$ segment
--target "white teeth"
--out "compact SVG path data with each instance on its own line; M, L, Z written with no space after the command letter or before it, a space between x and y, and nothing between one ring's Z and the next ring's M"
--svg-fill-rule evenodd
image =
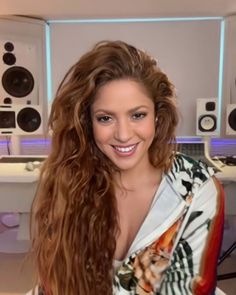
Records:
M122 147L114 146L115 149L120 152L125 153L129 152L135 148L135 145L127 147Z

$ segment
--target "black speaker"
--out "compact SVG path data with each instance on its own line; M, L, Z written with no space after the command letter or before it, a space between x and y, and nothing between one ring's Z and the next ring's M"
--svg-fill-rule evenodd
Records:
M38 134L42 134L43 130L42 129L42 106L29 105L25 106L21 105L14 104L16 105L0 105L0 135L25 135Z
M198 98L197 101L196 125L196 134L199 135L217 135L217 123L218 125L217 118L218 106L216 98Z
M229 104L228 106L227 104L226 121L226 134L229 135L236 135L236 104Z
M0 105L12 105L12 108L17 111L15 105L23 105L29 107L31 105L34 110L36 106L40 106L39 114L41 117L41 123L43 127L41 131L46 130L47 118L47 90L46 55L46 23L42 20L31 18L12 16L1 16L0 19ZM17 128L16 133L12 130L13 134L18 134L19 134L19 130ZM0 126L2 126L2 122L0 120Z

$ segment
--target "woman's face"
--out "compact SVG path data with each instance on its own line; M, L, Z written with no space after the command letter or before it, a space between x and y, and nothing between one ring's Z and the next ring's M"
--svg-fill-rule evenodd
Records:
M155 118L154 103L148 96L143 86L136 82L131 80L117 80L108 83L100 88L96 96L91 109L93 132L94 139L98 148L122 171L133 169L142 169L150 165L148 153L149 148L153 140L155 133Z

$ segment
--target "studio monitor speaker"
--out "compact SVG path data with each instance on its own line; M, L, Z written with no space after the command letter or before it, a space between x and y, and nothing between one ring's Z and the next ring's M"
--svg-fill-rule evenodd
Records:
M198 98L197 101L196 125L196 134L201 136L208 135L216 135L218 134L217 129L218 120L217 119L218 108L217 99L215 98Z
M0 135L31 135L42 134L43 130L42 119L42 107L37 105L22 105L18 104L12 105L0 105Z
M226 119L226 134L229 135L236 135L236 104L229 104L228 106L227 104Z
M0 17L0 101L0 105L22 105L30 107L30 105L39 106L42 112L40 110L41 121L44 126L47 122L47 87L46 64L46 40L45 36L46 32L46 24L44 21L32 18L8 16L9 17Z

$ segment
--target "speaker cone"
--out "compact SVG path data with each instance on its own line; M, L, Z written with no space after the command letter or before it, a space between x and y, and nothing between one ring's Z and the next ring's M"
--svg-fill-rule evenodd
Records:
M12 52L14 49L14 44L11 42L6 42L4 45L5 50L9 52Z
M13 111L0 111L0 128L14 128L16 127L15 122L15 112Z
M13 66L13 67L7 69L4 73L2 77L2 84L6 92L11 95L15 97L24 97L31 93L34 87L34 79L32 75L26 68L17 66Z
M25 107L27 108L24 108L18 113L17 118L17 122L20 128L26 132L33 132L37 130L40 127L41 123L41 117L38 111L30 107Z
M231 113L229 114L228 119L229 126L235 131L236 131L236 109L233 109Z
M216 117L213 115L212 115L206 114L208 115L204 115L199 118L198 127L200 131L205 132L211 132L215 130L216 128Z
M3 62L8 65L14 65L16 61L16 58L14 54L7 52L8 53L4 53L3 58Z

